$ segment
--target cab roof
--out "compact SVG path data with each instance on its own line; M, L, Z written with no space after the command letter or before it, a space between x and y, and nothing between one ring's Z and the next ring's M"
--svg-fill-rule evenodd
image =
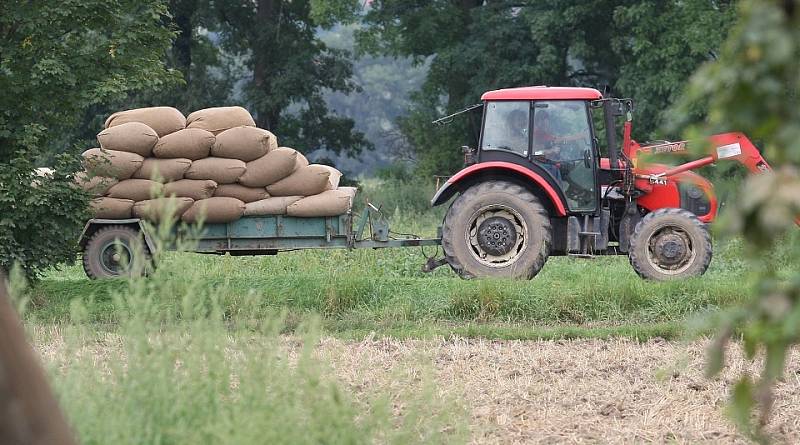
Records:
M592 88L572 87L529 86L529 87L512 88L489 91L482 95L481 100L485 101L489 100L594 100L602 98L602 94L597 90Z

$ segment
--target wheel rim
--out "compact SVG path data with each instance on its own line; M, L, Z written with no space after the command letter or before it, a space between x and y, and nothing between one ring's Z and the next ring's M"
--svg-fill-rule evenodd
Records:
M528 243L528 228L522 216L515 210L509 207L500 205L494 205L480 208L470 219L465 236L472 257L481 264L490 267L504 267L512 264L520 258Z
M107 274L116 276L129 272L132 265L133 252L128 243L121 240L115 239L104 244L100 252L100 265Z
M658 229L648 238L647 259L650 265L661 272L668 275L677 275L687 270L693 263L697 255L690 236L686 231L677 226L668 225Z

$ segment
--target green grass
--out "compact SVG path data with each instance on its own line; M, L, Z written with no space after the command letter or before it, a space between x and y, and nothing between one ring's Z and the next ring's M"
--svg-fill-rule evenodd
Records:
M674 338L683 332L684 320L743 302L749 293L750 281L740 242L718 243L716 255L706 276L667 284L644 281L634 273L625 257L602 257L591 260L552 257L540 274L530 282L498 279L465 281L456 277L446 266L428 275L419 271L424 259L419 249L300 251L264 257L207 256L188 253L170 253L159 266L156 279L165 279L178 293L185 287L220 289L219 302L228 319L267 317L277 312L288 311L288 328L311 315L320 315L325 332L352 339L370 332L399 337L427 337L450 334L501 338L549 338L625 336L639 338L658 336ZM76 303L84 308L86 318L96 323L116 323L118 318L112 296L129 286L125 280L89 281L78 266L52 272L29 292L28 318L40 323L58 323L69 319ZM435 230L437 215L403 220L399 226L405 231ZM164 312L179 312L180 302L167 296L157 303ZM185 267L197 272L185 277Z

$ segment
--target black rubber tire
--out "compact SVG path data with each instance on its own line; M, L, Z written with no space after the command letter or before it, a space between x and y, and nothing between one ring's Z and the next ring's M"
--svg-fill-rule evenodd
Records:
M152 271L153 266L150 252L140 231L129 226L113 225L99 228L87 242L83 251L83 265L86 275L91 279L102 279L122 277L136 277L145 276ZM105 249L116 240L126 246L132 255L130 263L126 270L115 272L104 266L101 257ZM136 255L143 255L137 259Z
M442 245L446 259L453 270L464 279L484 277L508 277L518 279L531 279L540 271L549 256L552 236L549 216L537 197L520 185L504 181L487 181L468 188L452 203L445 217L442 235ZM475 258L467 239L472 220L478 216L482 209L498 205L515 210L527 226L526 243L515 260L506 266L498 267L484 265Z
M631 241L629 252L629 260L637 274L648 280L663 281L701 276L706 272L713 255L712 239L706 225L702 222L692 213L686 210L677 208L663 208L648 214L636 225ZM691 244L690 249L695 253L686 266L682 266L680 271L671 272L654 264L649 258L651 254L649 253L651 237L660 230L668 227L678 228L686 234Z

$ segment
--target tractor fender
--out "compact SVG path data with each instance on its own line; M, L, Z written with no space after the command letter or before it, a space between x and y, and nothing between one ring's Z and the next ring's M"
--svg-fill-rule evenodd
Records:
M447 201L457 193L463 191L477 179L486 174L495 174L500 180L504 177L524 178L529 186L541 190L550 202L542 204L551 204L556 216L566 216L567 212L564 202L555 189L539 174L523 166L508 162L498 161L480 163L464 168L446 181L435 194L431 201L431 206L437 206Z
M79 239L79 245L83 250L88 242L88 241L97 230L104 226L115 225L128 226L137 229L143 234L146 245L150 252L155 252L156 247L154 242L140 219L136 218L131 218L129 219L91 219L86 223Z

